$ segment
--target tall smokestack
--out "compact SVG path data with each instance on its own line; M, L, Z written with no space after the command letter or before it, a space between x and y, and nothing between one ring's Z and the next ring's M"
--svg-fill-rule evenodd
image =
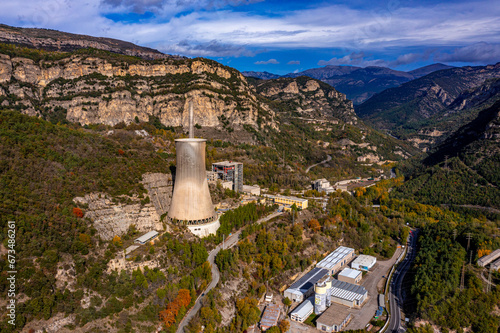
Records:
M190 101L189 106L189 138L194 138L194 116L193 107L193 103L194 102Z

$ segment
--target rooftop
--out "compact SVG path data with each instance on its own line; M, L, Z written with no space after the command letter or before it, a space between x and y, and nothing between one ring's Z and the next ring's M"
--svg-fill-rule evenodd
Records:
M340 246L317 264L316 266L328 269L332 269L337 263L341 261L348 255L352 252L354 252L354 250L355 249L342 246Z
M364 287L346 282L340 281L336 279L332 279L331 296L351 301L356 300L360 300L368 292Z
M295 315L302 318L306 316L314 307L314 297L316 296L312 296L308 298L298 306L291 312L291 315Z
M149 232L141 236L134 241L136 242L144 243L146 242L152 238L157 236L159 234L158 232L153 230L154 231L149 231Z
M314 268L299 279L292 284L287 290L294 289L303 293L307 292L316 283L322 278L328 274L328 270L316 267Z
M366 266L373 263L374 262L376 262L376 258L372 256L366 255L360 255L352 262L363 266Z
M279 320L280 312L280 308L278 305L273 303L266 306L265 310L260 321L260 325L263 326L268 326L270 327L276 325L278 318Z
M339 274L339 276L344 276L350 278L355 279L362 273L361 271L349 268L344 268Z
M234 166L239 164L243 164L240 162L226 161L222 161L220 162L216 162L212 163L212 165L225 166Z
M327 326L340 325L350 313L350 308L346 306L338 304L333 303L316 321L318 324L322 324Z

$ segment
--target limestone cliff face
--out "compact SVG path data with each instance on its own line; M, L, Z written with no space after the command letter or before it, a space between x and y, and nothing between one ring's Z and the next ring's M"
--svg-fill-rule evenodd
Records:
M145 232L153 230L162 230L163 228L160 218L153 204L150 203L143 206L139 203L136 203L127 205L119 203L114 203L108 195L103 193L92 193L82 197L78 197L73 200L78 204L84 204L88 205L88 209L85 214L85 217L91 219L95 227L102 239L107 240L111 240L115 235L119 236L125 234L130 226L134 224L139 231Z
M256 91L269 99L284 102L294 110L309 118L324 118L337 123L340 121L350 124L358 124L358 118L354 112L353 106L351 101L346 99L345 95L337 91L332 87L320 81L306 77L299 77L297 78L282 78L255 82Z
M86 205L85 216L93 221L95 227L102 239L109 240L116 235L120 236L127 232L128 228L133 224L140 231L163 230L163 225L160 221L160 216L166 213L170 206L173 186L171 175L160 173L147 173L142 176L142 182L148 193L149 203L142 205L137 198L129 198L134 202L131 204L124 204L116 202L105 193L91 193L81 197L74 198L74 202L80 205Z
M202 126L222 128L228 126L221 123L221 118L236 128L246 125L257 127L257 122L278 128L272 110L264 103L260 102L248 85L245 78L235 70L212 61L203 59L166 59L154 61L144 61L107 55L98 56L74 54L59 60L45 60L35 61L31 59L0 54L0 103L4 107L16 108L27 114L48 116L63 112L67 120L79 123L83 125L97 123L112 125L122 122L128 124L137 118L142 121L148 121L150 116L157 117L165 126L188 126L188 104L194 102L195 122Z

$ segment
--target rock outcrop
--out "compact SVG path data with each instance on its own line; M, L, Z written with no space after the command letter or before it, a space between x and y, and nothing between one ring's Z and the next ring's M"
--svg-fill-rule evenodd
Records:
M39 60L5 54L0 54L0 104L7 107L15 108L29 115L41 115L49 119L66 119L71 122L77 122L83 125L100 123L113 126L121 122L128 124L136 119L147 121L152 117L157 117L164 126L188 126L188 104L193 101L196 121L201 126L229 129L227 123L233 129L242 129L244 124L256 128L258 124L278 129L272 109L260 101L248 85L245 78L236 70L205 59L167 59L152 61L144 61L134 58L130 59L117 55L78 52L56 60Z
M143 232L154 230L162 230L163 226L160 220L160 216L157 212L153 204L150 203L143 205L139 203L128 204L116 203L105 193L93 193L80 197L74 199L75 203L88 206L84 217L91 219L101 238L105 240L111 240L116 235L122 235L127 232L131 225L135 225L136 229Z

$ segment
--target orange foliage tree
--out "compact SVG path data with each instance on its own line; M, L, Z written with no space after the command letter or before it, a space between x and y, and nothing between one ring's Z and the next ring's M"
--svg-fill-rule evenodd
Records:
M80 208L76 207L73 208L73 213L76 217L81 218L84 216L83 212Z
M179 311L182 307L187 308L191 301L191 294L189 290L185 289L180 289L177 296L172 302L170 302L167 306L165 310L160 311L159 315L161 320L162 320L167 328L174 324L176 320L176 317Z
M311 219L308 224L308 227L314 231L319 231L321 228L321 226L317 219Z

